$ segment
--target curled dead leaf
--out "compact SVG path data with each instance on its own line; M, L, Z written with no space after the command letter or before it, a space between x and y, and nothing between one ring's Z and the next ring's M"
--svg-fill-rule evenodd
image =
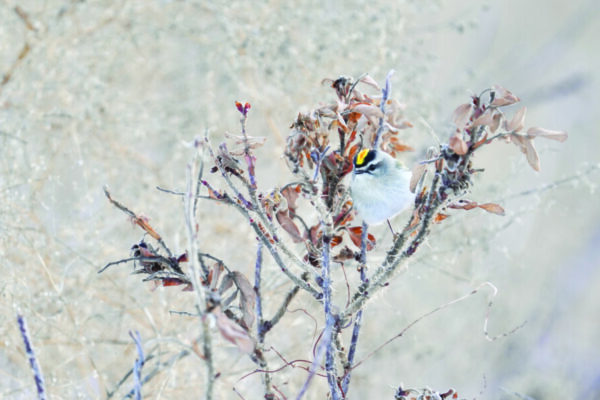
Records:
M379 107L372 105L361 103L352 106L352 110L353 112L357 112L367 117L371 117L382 118L384 115Z
M410 181L409 188L412 193L415 193L416 188L419 182L425 173L427 169L427 165L425 164L418 163L413 167L412 172L411 179Z
M366 84L371 86L378 90L381 90L379 86L375 80L370 76L368 75L364 75L359 81Z
M493 91L494 99L491 104L492 106L496 106L498 107L513 104L520 101L520 99L508 90L499 85L495 85L492 87Z

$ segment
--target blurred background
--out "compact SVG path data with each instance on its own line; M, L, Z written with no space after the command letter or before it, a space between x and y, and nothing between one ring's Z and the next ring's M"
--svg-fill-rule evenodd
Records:
M124 265L96 274L107 262L126 257L143 233L105 199L102 188L107 184L115 198L148 218L175 252L185 252L186 240L181 199L155 190L155 186L184 190L187 165L194 153L185 145L206 131L216 144L225 132L240 132L235 100L251 102L248 133L268 139L258 153L259 188L264 191L291 179L281 156L289 126L298 113L334 100L334 94L321 79L366 73L381 83L393 68L393 96L407 105L406 116L415 125L402 137L417 150L403 159L409 164L423 157L426 147L435 144L432 131L444 141L452 131L452 110L495 83L512 90L528 108L525 125L569 131L567 143L537 140L543 170L535 173L515 145L499 143L489 147L475 159L475 166L487 169L477 180L471 198L479 202L498 202L508 211L504 218L477 210L456 213L437 227L416 258L366 310L358 360L420 316L490 281L498 289L488 323L489 336L501 335L524 323L517 331L490 343L482 332L491 291L487 289L420 322L354 371L350 398L392 398L396 386L457 390L464 397L486 399L600 399L600 237L598 122L600 9L595 1L443 1L212 1L4 1L0 2L0 337L0 398L33 398L35 388L16 323L17 311L25 315L51 398L106 398L133 364L137 353L127 331L139 329L146 349L165 362L199 337L199 323L186 316L169 314L169 310L192 311L193 296L174 287L152 290ZM255 256L253 235L236 213L209 203L201 213L202 247L250 276ZM203 391L204 362L194 354L166 367L144 390L146 398L198 398ZM215 398L237 398L233 386L247 399L260 398L260 375L238 380L255 367L231 345L217 338L219 378ZM290 313L271 342L289 359L310 359L314 323L302 313ZM274 378L284 394L293 398L306 376L303 370L289 368ZM285 292L286 280L273 273L265 294L276 298ZM376 229L381 255L392 239L384 228ZM299 297L290 308L314 307L308 297ZM317 381L306 398L323 398ZM131 386L129 381L117 392L120 399Z

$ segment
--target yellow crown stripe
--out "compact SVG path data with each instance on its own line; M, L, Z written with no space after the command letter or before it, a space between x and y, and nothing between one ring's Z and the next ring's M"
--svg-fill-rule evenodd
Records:
M369 152L369 149L363 149L358 153L356 161L356 165L359 166L363 164L365 159Z

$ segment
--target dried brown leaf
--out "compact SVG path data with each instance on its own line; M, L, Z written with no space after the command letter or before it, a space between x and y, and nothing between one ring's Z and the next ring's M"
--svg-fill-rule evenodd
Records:
M291 211L291 212L295 212L296 208L296 202L300 194L301 190L300 185L293 186L288 186L280 192L283 197L287 200L287 209Z
M439 223L449 217L449 215L442 213L437 213L434 217L433 221L435 222L433 223Z
M427 170L427 165L425 164L417 163L413 168L410 182L409 187L411 192L414 194L418 183Z
M476 142L472 147L473 150L477 149L479 147L484 144L487 140L488 136L488 133L486 132L481 139Z
M299 229L296 225L293 220L290 216L288 210L283 211L278 211L276 214L276 218L279 223L282 227L292 238L295 243L303 242L302 236Z
M247 354L249 354L253 352L255 345L254 340L249 335L245 329L229 318L220 309L216 309L213 312L216 318L216 323L219 330L224 339L235 345L239 350Z
M374 105L364 104L365 103L360 103L353 106L352 105L352 110L353 112L357 112L367 117L372 117L381 118L384 116L380 108Z
M399 122L390 123L392 122L384 122L385 127L389 129L391 131L396 133L403 129L412 128L414 125L408 121L407 120L403 120Z
M361 248L362 236L362 226L351 227L347 228L347 231L351 240L356 247ZM367 251L371 251L375 247L376 241L375 237L369 233L367 234L366 247Z
M518 132L522 130L523 129L527 108L523 107L517 111L514 115L510 122L506 123L505 124L505 129L509 132Z
M480 208L491 213L503 216L505 215L505 210L499 205L495 203L484 203L477 206Z
M331 247L335 247L342 243L343 237L338 235L334 235L331 240Z
M466 200L462 199L452 203L448 204L447 206L448 208L457 209L471 210L472 209L478 207L478 203L474 201Z
M230 275L231 275L236 286L240 293L240 309L242 312L242 320L248 330L251 328L255 319L255 312L256 296L253 287L245 276L240 271L233 271Z
M349 247L345 246L340 250L339 254L334 255L333 260L336 262L343 262L347 260L353 259L355 258L355 254Z
M471 125L473 127L484 125L489 127L490 130L493 134L497 129L499 125L502 115L501 113L494 109L487 109L486 111L472 122Z
M473 105L470 103L466 103L459 106L454 110L453 115L453 120L459 132L463 130L467 125L470 119L473 109Z
M380 88L378 84L371 76L367 75L364 75L359 81L366 84L371 86L377 89L378 90L380 90Z
M533 143L533 138L527 136L516 134L512 134L510 137L512 142L516 144L526 156L528 162L533 169L540 172L540 162L539 157Z
M534 138L537 137L541 137L562 142L566 141L568 137L567 132L561 131L554 131L539 127L532 127L527 130L527 136Z
M150 226L148 218L144 216L138 215L133 219L133 223L137 224L140 227L147 233L152 237L157 240L161 240L161 236Z
M494 99L491 104L493 106L498 106L496 107L504 106L516 103L521 100L518 97L514 95L508 90L499 85L495 85L492 87L494 94Z
M460 155L464 155L468 152L468 147L466 143L459 134L454 134L449 140L449 146L456 154Z
M262 137L246 136L246 139L250 148L254 149L259 147L263 145L266 141L266 137ZM224 134L226 138L233 139L235 144L245 144L245 139L243 135L235 135L225 132Z

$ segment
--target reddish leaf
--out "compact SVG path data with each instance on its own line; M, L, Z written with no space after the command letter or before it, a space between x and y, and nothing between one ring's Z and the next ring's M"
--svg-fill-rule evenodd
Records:
M349 129L341 114L338 113L337 116L337 120L333 121L331 128L332 128L336 125L340 127L345 133L348 133Z
M320 244L322 233L320 228L320 224L316 224L309 229L308 235L311 243L316 246Z
M296 202L301 190L299 185L295 185L297 186L289 186L282 190L281 191L281 195L287 200L287 204L288 210L289 210L294 213L295 213L296 207Z
M251 107L251 105L247 102L244 104L241 103L237 101L235 103L236 107L240 113L241 113L245 116L247 115L248 111Z
M348 235L355 246L361 249L362 233L362 226L356 226L347 228ZM375 237L369 233L367 234L366 247L367 251L371 251L375 247L376 241Z
M347 116L347 118L348 122L353 123L359 122L358 121L362 115L361 113L357 112L350 112Z
M334 247L340 244L341 244L342 240L343 240L342 236L336 235L332 237L331 243L331 247Z
M276 218L279 223L282 227L291 237L294 242L298 243L303 241L302 236L299 229L296 225L293 220L289 215L289 213L286 209L286 211L278 211L276 214Z
M456 202L448 204L447 208L458 209L470 210L477 207L478 207L478 203L474 201L464 200L459 200Z
M486 132L481 139L472 146L473 151L485 143L488 137L488 133Z
M360 148L360 144L354 144L350 149L348 153L348 158L351 160L353 160L355 156L358 152Z
M356 130L354 130L349 134L351 135L347 138L346 149L344 150L347 150L350 145L355 139L357 134Z
M437 213L434 218L434 223L439 223L449 217L449 215L441 213Z
M189 282L186 282L180 279L176 278L163 278L161 279L162 285L163 287L178 286L183 284L187 284Z
M184 262L188 262L188 257L187 252L186 252L177 257L176 261L179 263Z

